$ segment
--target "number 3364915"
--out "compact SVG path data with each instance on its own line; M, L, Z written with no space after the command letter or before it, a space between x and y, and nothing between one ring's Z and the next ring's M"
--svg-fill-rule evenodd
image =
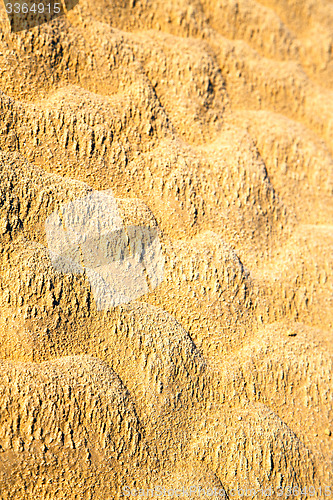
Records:
M60 3L54 3L52 6L50 3L45 5L42 3L36 4L34 3L30 6L26 3L21 4L19 3L10 4L12 3L6 3L6 12L10 14L14 13L15 14L23 13L25 14L29 12L38 13L53 13L57 14L61 11L60 7Z

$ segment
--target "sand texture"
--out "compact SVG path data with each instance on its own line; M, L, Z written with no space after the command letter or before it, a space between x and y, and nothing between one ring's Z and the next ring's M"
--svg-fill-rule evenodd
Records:
M238 498L235 488L255 489L255 499L265 499L264 489L272 488L271 498L278 498L277 490L297 487L304 494L297 498L324 498L319 489L333 488L333 18L332 0L82 0L64 15L27 31L12 33L2 2L0 9L0 500L117 500L125 497L121 488L216 488L215 498ZM96 236L64 242L69 223L84 226L84 215L77 202L108 195L118 237L97 242ZM104 290L96 268L109 284ZM101 257L104 247L110 252L106 261ZM196 490L191 498L205 498ZM55 242L54 231L63 239Z

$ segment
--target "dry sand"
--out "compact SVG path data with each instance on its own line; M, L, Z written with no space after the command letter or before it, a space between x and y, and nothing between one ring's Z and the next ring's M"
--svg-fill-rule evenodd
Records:
M237 488L254 489L256 499L264 498L270 486L272 499L288 488L299 487L298 498L333 497L333 422L332 371L333 338L333 1L327 0L82 0L66 15L25 32L11 33L3 4L0 8L0 309L0 500L61 499L107 500L123 498L122 488L188 488L199 485L221 491L223 487L230 498L241 498ZM46 238L45 220L62 205L86 196L93 190L112 190L125 228L144 226L158 234L165 262L163 281L135 300L102 310L97 307L86 274L59 272L52 264ZM191 498L204 498L198 490Z

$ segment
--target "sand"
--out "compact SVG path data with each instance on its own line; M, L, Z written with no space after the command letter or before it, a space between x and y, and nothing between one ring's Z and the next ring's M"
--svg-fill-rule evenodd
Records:
M333 2L328 0L81 0L64 15L26 31L11 32L4 5L0 4L0 333L0 500L121 499L161 491L163 497L180 496L226 498L286 498L294 487L294 498L320 498L333 496L333 398L332 394L333 250ZM120 238L85 241L84 234L61 246L50 237L47 220L69 231L65 216L82 222L82 200L109 197ZM98 273L111 280L117 275L117 297L102 301ZM112 254L100 269L97 260L107 241Z

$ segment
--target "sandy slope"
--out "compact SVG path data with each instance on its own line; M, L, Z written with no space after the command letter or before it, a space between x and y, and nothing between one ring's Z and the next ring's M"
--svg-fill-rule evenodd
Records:
M2 3L0 7L0 268L1 337L0 350L0 499L120 499L122 486L179 488L199 485L232 493L234 488L272 488L275 499L279 488L313 486L318 492L301 498L319 497L319 487L333 486L332 342L333 306L333 2L326 0L112 0L83 0L65 16L27 32L10 34ZM164 282L139 299L106 311L98 311L86 275L58 273L52 265L46 243L44 220L60 205L84 196L93 190L113 189L125 226L147 226L158 231L165 259ZM255 498L265 498L260 490Z

